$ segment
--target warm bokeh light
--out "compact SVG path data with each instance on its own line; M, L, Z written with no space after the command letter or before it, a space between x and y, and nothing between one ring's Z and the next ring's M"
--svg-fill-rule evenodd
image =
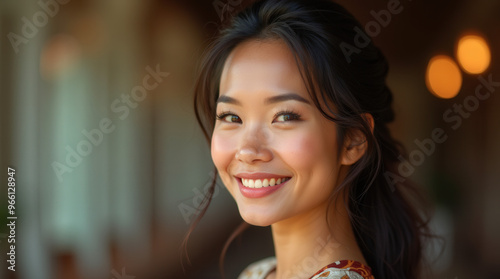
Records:
M489 65L491 60L491 56L490 49L487 42L483 37L476 35L465 35L458 42L456 55L459 63L463 70L470 74L479 74L483 72L487 69Z
M432 93L438 97L442 98L447 99L455 97L458 93L461 87L462 83L462 78L460 70L458 66L453 59L448 56L444 55L439 55L432 58L429 62L426 73L426 83L427 87Z
M44 46L41 52L40 65L40 73L42 77L48 80L52 79L65 72L81 58L81 50L79 44L74 37L66 34L56 34L50 38Z

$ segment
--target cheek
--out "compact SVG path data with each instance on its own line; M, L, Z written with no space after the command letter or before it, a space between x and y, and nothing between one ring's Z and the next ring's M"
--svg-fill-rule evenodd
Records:
M318 132L310 132L306 133L302 133L291 136L279 143L279 148L284 160L294 168L298 170L303 169L315 168L320 164L329 163L327 164L332 164L336 155L336 143L334 139L323 137L318 137Z
M211 153L212 159L216 167L221 175L222 175L226 172L227 168L231 162L234 157L234 142L227 137L222 136L215 132L212 137L211 146Z

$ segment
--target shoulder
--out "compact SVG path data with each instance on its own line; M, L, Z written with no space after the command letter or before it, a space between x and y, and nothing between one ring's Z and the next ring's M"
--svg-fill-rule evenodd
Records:
M269 257L251 264L242 272L238 278L239 279L262 279L266 277L271 271L275 269L276 265L276 258L272 257Z
M324 270L320 273L310 278L312 279L365 279L361 275L356 272L343 269L333 268L328 268Z
M311 279L374 279L371 273L371 269L358 262L349 260L344 260L335 262L323 268L311 277Z
M326 266L313 275L310 279L374 279L370 268L356 261L348 260L344 260L342 261L338 261ZM268 274L276 268L276 260L274 257L270 257L251 264L241 273L238 279L265 279Z

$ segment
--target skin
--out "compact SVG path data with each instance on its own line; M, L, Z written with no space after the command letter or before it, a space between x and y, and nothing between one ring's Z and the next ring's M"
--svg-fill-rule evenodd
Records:
M326 119L312 102L291 51L281 40L256 41L252 40L239 44L226 60L220 82L220 93L216 111L219 118L216 122L212 138L211 150L212 158L223 182L235 200L242 218L251 225L264 226L271 225L278 267L266 278L308 278L321 268L335 261L348 259L366 263L354 237L343 199L338 199L330 209L330 227L326 221L326 213L330 195L342 181L349 167L363 155L366 149L363 139L355 136L347 138L343 144L338 142L336 124ZM266 173L290 178L283 187L265 197L249 198L242 195L238 181L240 174ZM292 92L296 97L270 101L271 97L281 96ZM338 148L339 144L344 145L339 155Z

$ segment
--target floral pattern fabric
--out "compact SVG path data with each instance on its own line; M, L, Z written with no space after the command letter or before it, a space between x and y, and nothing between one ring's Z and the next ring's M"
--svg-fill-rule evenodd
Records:
M332 263L326 266L314 274L310 279L374 279L370 268L356 261L348 260L343 260ZM268 258L252 264L245 269L237 279L265 279L276 267L276 258Z

